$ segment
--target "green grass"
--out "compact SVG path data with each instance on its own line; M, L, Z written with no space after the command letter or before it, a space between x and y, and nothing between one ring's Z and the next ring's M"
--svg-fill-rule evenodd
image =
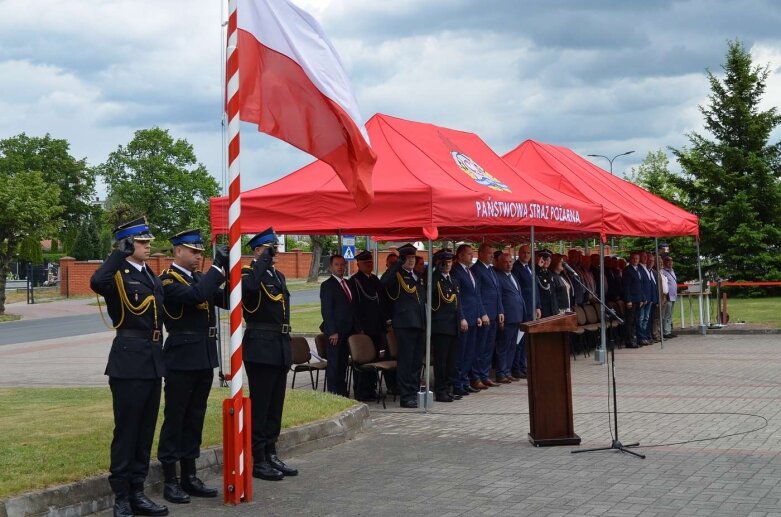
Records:
M106 388L16 388L0 389L0 498L47 486L75 481L107 471L113 426L110 389ZM283 415L283 429L330 417L352 406L355 401L312 390L288 390ZM211 393L204 430L203 447L222 444L222 400L229 397L229 390L214 388ZM152 455L155 459L163 406L162 402Z
M1 314L0 317L0 323L3 322L13 321L20 320L22 316L15 314Z
M319 326L322 322L322 318L320 308L320 303L311 303L309 304L296 305L291 308L291 324L295 333L320 333Z
M767 297L765 298L729 298L727 304L727 311L730 323L735 323L742 321L751 324L762 324L781 329L781 297ZM688 300L679 298L675 303L673 319L675 329L680 328L680 304L683 302L687 326L690 322ZM692 305L696 324L698 324L699 318L698 300L694 297ZM716 323L716 308L714 307L715 299L711 298L711 321ZM705 305L703 309L705 311L707 307Z

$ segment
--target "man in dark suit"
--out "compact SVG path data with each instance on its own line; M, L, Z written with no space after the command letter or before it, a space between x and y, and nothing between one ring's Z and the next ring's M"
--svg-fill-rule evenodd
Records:
M623 291L623 298L625 302L625 345L629 348L638 348L637 335L640 318L640 310L642 305L644 305L644 284L641 271L639 269L640 256L638 252L633 251L630 256L630 262L624 270L622 275Z
M460 395L452 395L453 388L452 382L456 369L456 356L459 333L468 331L468 326L459 299L459 290L457 282L450 274L452 266L453 255L450 250L444 249L436 253L433 258L436 266L432 278L432 302L431 343L433 355L435 378L435 399L440 402L451 402L456 398L461 399Z
M530 321L541 317L541 298L538 284L534 279L532 270L531 255L531 248L527 245L522 245L519 249L519 256L512 268L512 272L516 280L520 284L522 296L524 301L524 309L523 322ZM525 347L526 337L525 335L516 350L511 369L510 381L526 378L526 366ZM532 304L532 288L534 291L536 306Z
M342 255L332 255L329 260L331 276L320 285L321 314L323 319L322 331L328 340L327 365L326 375L328 391L335 394L348 397L349 391L346 381L349 354L348 341L349 336L356 332L355 300L356 296L350 284L344 279L344 275L346 262Z
M226 247L217 247L215 262L205 274L197 270L204 250L204 244L199 230L188 230L171 237L174 256L172 267L159 275L164 291L164 319L167 335L163 349L167 373L165 377L165 414L157 452L164 471L164 498L173 503L189 503L190 495L200 497L217 497L218 489L206 487L196 475L195 459L199 457L207 402L214 376L213 369L218 366L218 354L216 340L217 323L214 306L227 307L225 292L219 286L225 282L224 270L228 268L228 256ZM176 462L181 463L181 485L176 474Z
M502 301L499 290L499 286L494 269L491 264L495 248L484 242L478 249L478 260L470 269L475 279L477 288L480 292L482 304L489 321L478 329L476 356L474 364L470 373L470 386L475 389L481 390L500 385L489 379L489 375L493 356L498 326L503 325L504 319Z
M144 495L144 483L148 472L151 450L160 402L161 378L166 374L162 348L161 332L163 321L163 289L159 280L147 267L145 262L150 256L152 235L144 217L118 226L114 231L115 249L103 264L96 270L91 279L91 289L105 298L107 310L116 331L105 372L109 379L113 403L114 423L109 482L115 497L114 516L151 515L168 515L167 507L153 502Z
M373 272L373 256L371 252L365 250L355 256L359 271L348 280L356 296L354 302L357 328L372 339L378 356L384 351L385 359L390 358L389 352L386 348L386 336L390 318L387 296L380 280ZM376 373L354 371L356 398L360 400L376 400L375 388L377 379ZM396 388L395 371L387 371L384 375L385 381L389 388Z
M401 407L410 408L418 408L417 394L420 386L420 375L425 345L426 305L426 292L422 280L414 272L416 249L410 243L399 248L400 260L390 268L383 281L389 299L393 302L392 317L392 326L398 343L397 378Z
M280 480L285 476L295 476L299 471L288 466L278 458L275 445L280 432L288 371L292 363L292 354L290 342L290 295L284 275L275 269L277 237L271 227L251 238L249 245L255 256L251 264L242 268L242 286L243 310L246 327L243 343L243 357L249 386L252 409L252 430L253 476L264 480Z
M645 288L647 303L643 308L644 312L641 315L641 320L643 327L643 336L645 341L644 345L650 345L653 340L653 333L654 325L658 315L659 293L659 289L658 272L654 269L655 261L655 257L653 253L647 253L645 264L642 264L644 270L647 278Z
M497 343L497 354L498 362L496 372L496 383L510 383L514 377L511 372L517 349L523 346L518 341L520 326L526 315L526 309L520 286L512 271L512 262L509 253L503 253L499 259L499 270L497 274L504 312L504 322L500 339ZM522 371L526 371L525 353L522 349L520 353L522 360Z
M469 374L473 367L477 345L477 336L478 330L483 324L488 322L488 318L483 307L476 281L470 269L473 258L473 250L470 244L460 244L456 251L456 262L451 271L452 277L458 282L459 290L459 298L468 327L467 331L461 334L456 353L456 371L452 381L454 395L465 396L480 390L470 387Z

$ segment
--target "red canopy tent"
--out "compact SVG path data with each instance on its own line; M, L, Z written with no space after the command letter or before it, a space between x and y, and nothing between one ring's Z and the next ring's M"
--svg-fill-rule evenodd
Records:
M604 210L604 228L606 234L616 235L653 237L691 235L698 236L698 217L655 195L630 182L613 175L566 148L527 140L503 156L520 174L533 177L572 197L602 205Z
M475 134L377 114L367 122L366 127L378 159L373 174L375 200L369 207L358 212L350 195L329 165L316 161L276 181L242 194L242 232L255 233L272 225L278 233L313 233L328 234L347 233L434 239L446 237L513 234L534 226L539 236L603 235L602 206L557 191L556 187L519 174L495 153ZM228 227L227 197L211 198L211 218L213 235L225 233Z

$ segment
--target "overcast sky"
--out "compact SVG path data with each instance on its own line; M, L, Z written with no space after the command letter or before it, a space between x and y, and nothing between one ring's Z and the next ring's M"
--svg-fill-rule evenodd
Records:
M637 154L615 161L618 174L639 163L648 151L686 144L685 133L702 128L699 110L709 91L704 69L720 72L729 39L741 38L757 63L768 64L772 72L764 105L781 105L781 2L774 0L424 0L295 0L319 20L337 48L353 82L364 120L379 112L478 133L501 155L528 138L570 147L579 153L612 155L634 149ZM0 0L0 139L23 133L41 136L47 132L70 141L73 155L98 165L119 145L128 143L136 129L160 126L193 144L198 158L218 179L222 177L221 99L222 7L220 1L148 0ZM269 182L311 161L311 157L246 125L242 127L242 186L246 189Z

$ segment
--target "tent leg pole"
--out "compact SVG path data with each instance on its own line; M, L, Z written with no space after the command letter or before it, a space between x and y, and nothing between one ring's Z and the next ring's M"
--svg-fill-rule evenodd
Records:
M707 335L707 328L704 323L703 310L703 293L706 287L703 282L700 253L700 242L698 236L695 241L696 245L698 275L700 286L700 291L698 295L699 305L699 329L701 335Z
M657 274L658 282L657 289L659 293L659 314L660 336L660 348L664 350L664 330L663 313L664 315L663 306L663 298L664 294L660 283L663 281L666 282L666 277L660 274ZM662 265L660 261L658 237L654 238L655 245L656 267L658 273L661 273Z
M532 275L532 320L536 320L536 309L537 305L536 294L537 289L536 288L536 264L535 241L535 227L532 225L530 229L531 269Z
M426 311L427 315L426 322L425 374L425 391L422 402L420 405L426 414L433 405L433 397L430 384L431 376L431 337L432 331L431 327L432 305L432 287L433 265L432 240L428 239L428 257L427 280L426 292L427 296L426 303ZM436 382L442 382L438 378Z
M605 315L605 294L604 255L604 244L600 235L599 239L600 271L600 290L599 294L602 302L600 305L600 346L595 352L594 357L595 361L602 365L606 363L606 338Z

